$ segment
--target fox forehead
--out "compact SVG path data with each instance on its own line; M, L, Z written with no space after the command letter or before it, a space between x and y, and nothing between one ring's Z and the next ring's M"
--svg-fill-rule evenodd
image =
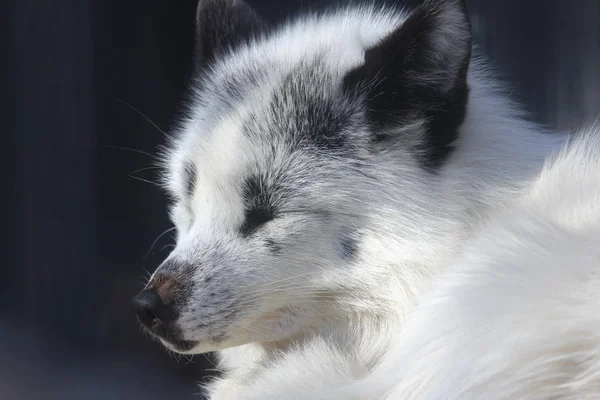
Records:
M233 195L228 191L239 189L244 181L253 175L262 174L266 181L289 179L301 179L304 172L298 165L324 168L333 159L360 158L364 137L361 133L363 125L360 112L350 98L345 98L340 82L325 74L320 75L315 73L318 67L301 65L282 78L278 85L270 89L270 93L253 102L245 101L208 120L196 120L183 134L171 151L169 158L167 183L175 198L193 200L195 192L217 192L222 194L220 201Z
M240 116L224 118L212 126L210 131L184 148L188 153L181 152L181 162L172 166L176 179L170 179L169 183L176 186L176 199L185 205L198 226L207 227L218 224L214 229L234 230L245 236L252 234L258 225L281 214L310 208L311 212L325 211L329 203L318 197L324 182L331 181L340 165L340 160L326 154L335 150L342 155L342 146L353 148L345 143L344 128L338 124L337 119L326 118L321 108L313 110L310 106L299 113L290 113L279 124L276 117L267 122L255 123L256 118L250 115L249 122ZM287 126L293 132L286 132L283 125ZM191 146L194 152L188 152Z
M335 14L321 16L309 15L219 58L216 63L197 80L188 113L165 155L166 174L164 183L171 195L178 199L183 198L199 181L240 177L254 165L264 163L274 150L289 149L290 142L282 139L278 148L271 145L279 137L309 130L320 140L334 145L340 138L339 134L328 138L318 134L343 131L344 124L352 113L347 104L341 104L337 87L345 74L363 61L365 49L373 45L401 23L404 15L396 10L385 12L374 7L361 7L350 10L343 18ZM307 120L315 124L322 121L321 126L302 125Z

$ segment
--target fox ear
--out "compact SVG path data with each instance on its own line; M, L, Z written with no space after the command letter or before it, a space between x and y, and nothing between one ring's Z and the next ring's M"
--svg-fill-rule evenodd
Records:
M427 0L410 14L403 24L373 47L366 50L364 63L347 74L344 81L344 89L360 93L366 93L367 114L373 127L376 142L395 138L394 130L403 124L424 120L426 131L420 153L424 155L427 163L434 165L441 162L451 152L451 145L458 135L457 131L464 119L468 97L467 74L471 59L472 37L470 24L464 0Z
M196 57L199 67L208 64L220 53L231 49L237 45L250 39L261 31L264 26L263 21L251 7L242 0L199 0L196 13Z

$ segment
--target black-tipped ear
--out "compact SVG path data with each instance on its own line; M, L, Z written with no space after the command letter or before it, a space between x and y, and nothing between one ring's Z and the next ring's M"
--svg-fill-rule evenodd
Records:
M464 0L427 0L405 20L401 26L373 47L366 51L364 64L346 75L344 82L345 89L355 93L366 93L367 111L376 135L375 140L380 141L395 138L394 129L408 123L425 121L426 135L418 151L426 165L437 166L450 154L452 142L457 138L457 129L464 119L468 97L467 73L471 58L472 38L471 29Z
M252 8L242 0L199 0L196 15L196 58L199 66L208 64L220 53L228 50L245 41L249 40L263 29L264 23Z

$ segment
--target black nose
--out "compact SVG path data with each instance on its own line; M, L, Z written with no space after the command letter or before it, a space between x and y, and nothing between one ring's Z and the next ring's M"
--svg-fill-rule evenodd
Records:
M139 293L133 300L133 307L140 321L147 326L152 326L153 322L156 320L167 322L175 319L175 314L170 306L165 305L157 293L151 289L146 289Z

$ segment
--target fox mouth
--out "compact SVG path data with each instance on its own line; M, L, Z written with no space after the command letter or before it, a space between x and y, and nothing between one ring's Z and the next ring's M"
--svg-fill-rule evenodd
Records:
M176 323L179 316L179 311L174 301L165 295L165 288L171 288L176 283L170 278L160 277L149 284L150 285L133 298L132 303L133 309L137 315L137 321L143 327L144 331L159 339L168 348L178 352L185 352L189 351L197 345L197 341L191 341L183 339L183 333ZM159 285L162 290L157 290L157 285ZM164 302L165 296L170 301Z
M159 339L165 346L174 351L181 352L187 352L197 346L198 342L182 339L181 331L170 323L157 320L152 321L152 323L148 325L143 322L138 318L138 322L145 332L149 333L153 337Z
M198 343L194 341L182 340L178 339L174 340L168 340L160 338L165 346L173 351L177 352L184 353L188 352L197 346Z

